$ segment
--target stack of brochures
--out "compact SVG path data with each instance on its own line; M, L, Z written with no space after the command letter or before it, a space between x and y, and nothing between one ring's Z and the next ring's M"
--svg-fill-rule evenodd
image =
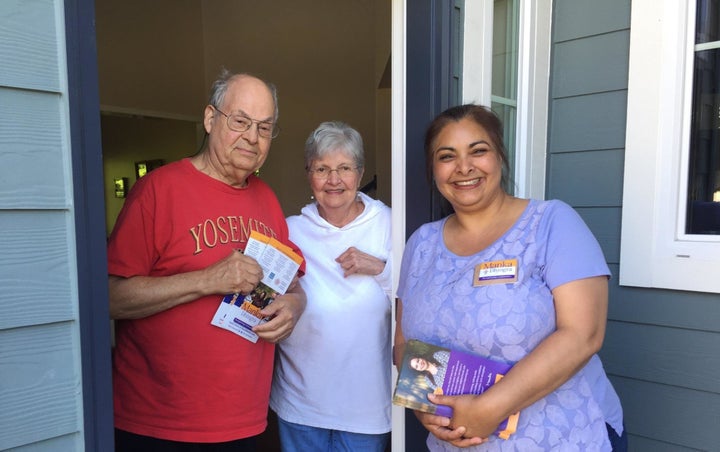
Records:
M263 278L253 291L245 295L238 293L225 295L222 299L218 308L210 324L230 331L254 343L258 341L258 336L252 331L253 327L268 320L259 312L277 297L285 293L295 276L303 258L286 245L273 238L264 235L256 231L252 231L243 254L254 258L263 269Z

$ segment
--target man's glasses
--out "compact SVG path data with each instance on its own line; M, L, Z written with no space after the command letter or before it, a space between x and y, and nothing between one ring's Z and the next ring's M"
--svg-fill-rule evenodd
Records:
M326 166L322 166L312 169L308 169L308 170L316 180L327 180L332 172L336 172L339 178L344 179L354 174L357 168L349 165L340 165L338 168L332 169Z
M214 109L223 115L227 117L227 124L229 129L238 132L246 132L251 128L253 124L257 124L257 129L258 135L264 138L274 138L279 135L280 129L274 122L256 120L242 114L236 114L228 115L213 105Z

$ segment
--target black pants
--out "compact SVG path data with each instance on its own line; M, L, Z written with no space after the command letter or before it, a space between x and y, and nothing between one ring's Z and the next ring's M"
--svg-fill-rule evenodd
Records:
M628 443L627 434L625 428L623 428L623 432L621 436L618 436L616 432L610 425L606 423L608 434L609 439L611 443L612 449L613 452L628 452Z
M257 448L257 438L254 437L219 443L191 443L174 441L161 439L140 435L117 429L115 429L115 448L116 452L220 452L256 452Z

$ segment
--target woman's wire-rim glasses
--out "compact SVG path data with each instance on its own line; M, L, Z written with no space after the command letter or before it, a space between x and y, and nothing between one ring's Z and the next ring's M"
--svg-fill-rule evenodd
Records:
M253 119L246 115L237 113L230 115L222 111L217 107L213 105L212 107L227 118L227 124L229 129L238 132L246 132L251 128L253 124L256 124L258 135L264 138L275 138L280 134L280 129L278 125L272 122Z
M320 180L327 180L332 172L336 172L339 178L345 179L353 175L358 168L357 166L345 165L341 165L336 168L332 169L326 166L322 166L315 168L311 168L307 170L315 179Z

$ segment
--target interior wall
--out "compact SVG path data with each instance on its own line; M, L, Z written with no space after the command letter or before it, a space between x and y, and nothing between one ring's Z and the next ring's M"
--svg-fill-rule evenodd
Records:
M392 154L391 150L392 136L391 107L392 94L391 89L391 76L392 20L391 0L375 0L375 12L374 78L377 87L375 109L375 145L376 165L375 172L378 178L376 197L391 206L391 194Z
M229 0L216 0L203 3L206 82L210 83L223 65L237 71L255 72L278 85L281 133L273 142L269 157L261 171L261 176L275 188L287 214L297 213L301 206L309 202L311 192L305 178L303 148L306 137L324 120L342 120L356 128L364 138L366 151L366 169L364 181L371 178L375 170L375 94L377 87L375 64L375 0L336 1L332 0L253 2Z
M102 115L101 120L106 214L107 234L109 235L124 202L124 198L116 197L114 181L117 178L127 178L127 190L137 181L135 163L147 160L162 160L167 163L193 154L198 150L202 135L198 136L198 124L193 122L158 118L109 115Z
M271 2L254 2L247 0L127 0L122 2L96 0L100 102L105 110L198 121L206 103L210 85L222 68L254 73L276 84L279 96L281 133L273 142L269 156L260 174L274 189L287 215L296 214L311 198L304 170L303 146L308 135L321 121L342 120L356 128L365 140L366 166L363 184L378 175L377 197L390 205L390 89L379 87L390 53L390 2L386 0L275 0ZM143 148L139 142L148 124L137 124L125 134L113 128L111 137L103 124L103 152L106 157L106 200L108 204L108 229L112 227L120 201L115 198L112 180L118 172L128 171L147 149L154 152L142 159L159 158L157 148ZM158 123L154 142L162 142L162 135L173 143L167 162L185 157L196 144L196 135L188 133L178 136ZM182 135L189 140L187 145L178 142Z
M95 0L100 102L102 107L127 108L171 116L185 115L200 118L204 107L207 89L203 71L203 41L201 0L154 0L149 2L144 0Z

